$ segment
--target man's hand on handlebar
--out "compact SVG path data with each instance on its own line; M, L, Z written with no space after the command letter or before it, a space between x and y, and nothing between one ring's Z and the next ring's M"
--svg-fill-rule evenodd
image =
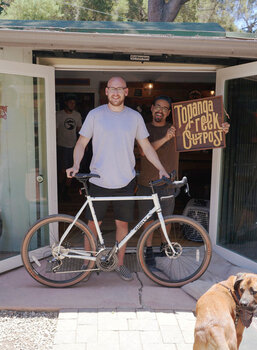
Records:
M75 176L79 171L79 169L73 166L73 167L66 169L66 174L68 178L71 178Z
M161 170L159 172L159 178L162 179L163 177L168 178L170 178L170 176L166 171L165 169Z

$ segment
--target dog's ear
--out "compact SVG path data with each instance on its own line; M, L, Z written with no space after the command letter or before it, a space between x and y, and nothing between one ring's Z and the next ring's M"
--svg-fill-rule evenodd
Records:
M238 290L239 286L241 282L244 278L245 273L239 273L236 275L236 279L234 285L234 290Z

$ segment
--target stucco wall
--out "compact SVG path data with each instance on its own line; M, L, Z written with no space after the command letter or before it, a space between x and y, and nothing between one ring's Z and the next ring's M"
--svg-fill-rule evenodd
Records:
M1 47L0 50L0 59L14 61L26 63L32 63L32 49L15 47Z

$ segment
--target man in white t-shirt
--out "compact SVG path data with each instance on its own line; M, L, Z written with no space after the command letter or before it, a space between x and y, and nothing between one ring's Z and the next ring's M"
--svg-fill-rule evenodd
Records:
M59 194L62 199L65 200L69 198L68 193L68 189L71 183L71 179L67 179L66 174L66 169L72 166L73 162L73 152L77 139L77 133L80 129L82 124L81 116L79 112L75 111L76 103L76 95L66 95L64 103L65 105L63 110L57 112L56 115L57 141L57 158L58 174Z
M90 178L90 191L91 196L131 196L134 194L135 182L135 167L134 144L136 139L149 161L159 170L160 179L163 176L168 177L168 174L160 162L158 156L148 140L149 135L142 117L139 113L124 105L125 98L128 94L128 89L125 80L120 77L112 77L108 82L105 91L109 103L96 108L90 111L80 131L80 136L76 144L74 151L74 166L66 170L68 178L74 176L79 170L81 160L84 154L84 150L91 138L93 146L93 155L90 167L91 172L100 175L100 178ZM128 233L128 222L133 221L133 201L113 201L114 214L116 226L116 239L119 243ZM130 272L123 264L124 256L126 247L123 245L118 254L118 267L116 271L123 280L133 280L132 276ZM95 202L94 205L99 224L102 222L108 203L106 202ZM96 236L96 230L89 210L86 215L89 220L88 225Z

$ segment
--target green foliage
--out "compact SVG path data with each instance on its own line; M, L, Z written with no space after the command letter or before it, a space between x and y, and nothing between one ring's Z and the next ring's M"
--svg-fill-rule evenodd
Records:
M75 0L71 2L62 0L62 10L64 14L64 18L67 20L73 20L94 21L112 21L112 15L113 17L112 11L115 0Z
M198 22L198 10L201 0L191 0L183 5L175 20L177 22Z
M80 14L82 6L82 0L75 0L71 1L65 0L59 0L60 5L62 14L63 14L63 20L70 20L68 21L80 20Z
M5 1L0 0L0 15L5 12L9 5L10 5L9 2L11 2L7 0Z
M125 21L129 20L128 11L128 1L126 0L116 0L114 5L113 8L113 12L112 10L113 16L113 21Z
M183 5L176 19L176 22L201 22L199 23L215 22L219 24L228 31L238 31L243 29L249 32L254 32L257 27L257 0L233 0L235 1L227 0L191 0Z
M241 26L243 30L247 31L248 32L253 33L257 32L257 0L240 0L236 1L236 8L235 15Z
M113 20L122 21L147 21L147 16L148 0L116 0L114 5L113 8Z
M15 0L11 2L9 9L5 9L5 13L0 16L0 18L4 19L25 20L60 20L63 18L58 1L52 0Z
M147 19L148 14L147 13L147 8L148 6L147 1L143 0L129 0L128 3L128 17L136 21L146 21Z
M148 21L148 0L49 0L0 0L0 18L5 19L45 20L74 20L97 21ZM175 20L177 22L198 22L203 23L214 22L219 23L222 27L228 31L238 31L240 28L248 32L255 32L257 29L257 0L188 0L181 8ZM164 0L167 2L173 0Z

